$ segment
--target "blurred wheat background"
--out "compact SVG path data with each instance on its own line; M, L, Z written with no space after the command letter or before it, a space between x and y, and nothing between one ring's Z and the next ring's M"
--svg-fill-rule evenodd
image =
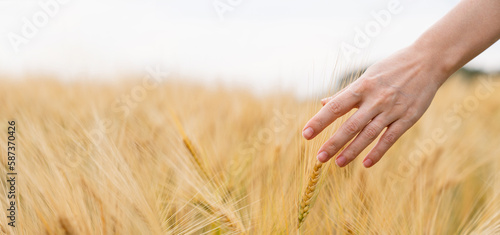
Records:
M459 72L442 87L426 114L386 155L379 164L369 170L361 166L361 157L344 170L329 164L325 165L309 214L301 228L297 230L299 204L319 147L337 127L337 123L313 141L307 142L301 138L301 127L321 105L317 99L299 100L284 91L258 97L247 90L214 86L209 88L172 79L148 90L145 95L121 108L116 99L128 95L141 83L137 78L118 83L65 82L49 79L2 79L0 89L0 124L2 130L0 175L6 175L6 133L8 120L16 120L18 139L18 227L14 230L6 224L7 187L4 179L0 188L0 232L10 234L346 234L491 234L500 233L500 165L498 134L500 130L500 77L487 79L488 75L469 77Z
M320 109L320 99L339 91L338 81L329 78L365 67L409 45L460 0L293 1L281 0L270 1L100 0L69 1L55 0L20 1L5 0L0 3L0 90L0 234L84 234L466 234L500 234L500 75L485 74L500 69L500 43L495 44L465 66L483 72L458 72L442 87L428 111L412 129L406 133L376 166L367 170L360 164L367 151L346 168L341 169L331 163L316 165L317 150L344 120L338 120L313 141L304 141L300 132L308 119ZM11 120L16 121L16 205L16 228L8 227L8 127ZM160 79L144 79L145 70L160 68ZM381 18L394 2L399 10ZM355 52L346 55L345 45L354 45ZM371 35L362 44L358 46L361 33Z

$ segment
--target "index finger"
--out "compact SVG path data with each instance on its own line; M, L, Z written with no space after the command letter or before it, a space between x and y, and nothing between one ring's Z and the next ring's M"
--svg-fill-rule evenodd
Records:
M338 95L332 98L328 103L324 105L316 115L308 121L303 130L303 137L309 140L313 138L323 131L324 129L338 118L342 116L348 112L352 109L358 104L360 100L360 96L353 94L348 88Z

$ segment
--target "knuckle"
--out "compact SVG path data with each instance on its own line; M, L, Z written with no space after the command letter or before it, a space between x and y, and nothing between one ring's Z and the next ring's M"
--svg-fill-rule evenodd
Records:
M376 87L379 85L380 77L376 75L372 75L370 76L363 77L365 78L361 80L360 79L359 88L362 90L370 90L375 87Z
M376 108L380 108L384 106L385 106L385 99L381 98L379 98L374 101L373 102L373 106Z
M390 144L391 145L395 143L397 139L396 134L392 132L385 134L383 138L382 139L386 144Z
M338 101L334 100L331 100L327 105L328 110L331 114L336 115L340 115L342 110L342 106L341 105Z
M355 150L351 149L345 151L342 153L342 157L343 156L349 161L353 160L355 157Z
M348 91L354 96L358 96L359 97L364 92L368 89L369 89L370 85L366 81L366 79L363 79L349 87Z
M320 128L324 126L325 122L322 117L321 117L317 115L312 119L311 118L310 124L307 124L313 127L313 129L315 129Z
M368 138L369 139L375 139L378 135L378 133L375 127L369 126L368 128L367 126L363 132L364 136Z
M326 151L331 154L333 155L334 154L338 151L338 149L335 144L331 143L329 143L326 147Z
M344 131L348 134L354 134L358 132L359 130L359 126L356 121L349 121L351 122L346 122L344 126Z
M417 110L414 108L409 108L407 111L406 119L412 123L415 123L419 119L421 115L419 114L418 110Z
M372 80L373 80L371 76L364 76L366 77L362 77L359 79L357 84L360 86L357 86L361 89L368 88L373 84Z

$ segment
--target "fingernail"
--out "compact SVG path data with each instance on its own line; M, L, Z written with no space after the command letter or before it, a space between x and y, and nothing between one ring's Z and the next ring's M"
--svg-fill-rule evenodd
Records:
M343 167L346 162L346 158L343 156L341 156L336 159L336 163L339 167Z
M304 133L302 133L304 138L308 139L312 137L313 133L313 129L310 127L309 127L302 132Z
M326 162L328 157L328 153L324 151L319 154L317 156L318 161L322 162L322 163Z
M328 98L324 98L320 101L323 102L324 102L328 100Z
M372 166L373 165L373 161L370 159L365 159L363 162L364 167L368 168Z

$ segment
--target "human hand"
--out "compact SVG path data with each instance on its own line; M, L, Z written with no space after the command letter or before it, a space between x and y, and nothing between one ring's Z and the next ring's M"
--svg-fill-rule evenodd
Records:
M323 108L304 126L303 135L308 140L312 139L338 118L344 115L354 108L358 109L318 151L317 159L321 162L326 162L331 158L345 145L354 138L354 140L336 157L336 164L341 167L345 166L355 159L364 149L378 137L383 130L388 127L380 139L363 161L364 167L370 167L377 163L393 144L422 116L429 106L440 85L448 78L449 74L433 63L431 58L426 58L425 54L415 48L409 47L373 65L357 80L333 96L322 100Z

